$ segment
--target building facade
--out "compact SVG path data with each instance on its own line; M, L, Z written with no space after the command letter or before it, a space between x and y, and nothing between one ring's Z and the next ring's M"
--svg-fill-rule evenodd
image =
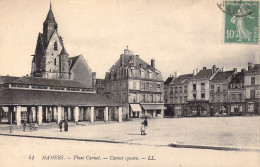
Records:
M172 81L165 85L165 107L167 108L166 110L169 115L169 116L180 117L186 117L188 114L188 105L187 101L188 97L188 87L189 79L194 75L190 74L184 74L186 75L181 75L179 76L175 75L172 80Z
M228 115L244 115L245 113L245 91L244 78L245 70L243 69L242 68L241 72L236 73L228 85L228 106L227 111Z
M199 72L196 70L193 71L193 77L190 78L188 85L188 99L189 111L188 115L191 116L209 116L210 114L209 95L210 97L210 80L221 70L215 67L215 65L211 68L213 69L208 69L205 67L201 70Z
M164 114L163 97L163 81L161 72L155 68L155 60L152 59L150 64L147 63L140 58L139 55L134 55L132 51L131 51L126 48L123 54L120 55L120 59L114 64L106 74L105 79L105 96L113 100L124 104L123 113L125 118L134 117L152 116L151 117L161 116Z
M258 64L248 63L248 69L245 73L245 80L246 98L246 113L251 115L254 114L260 114L260 64Z
M234 68L232 71L219 71L210 81L210 96L209 100L210 104L210 114L211 116L216 115L226 115L229 113L228 106L228 85L236 73L237 71L238 70Z

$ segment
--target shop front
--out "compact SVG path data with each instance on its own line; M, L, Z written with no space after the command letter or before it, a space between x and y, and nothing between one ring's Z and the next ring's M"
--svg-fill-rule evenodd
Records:
M244 115L245 113L245 104L243 103L233 103L229 105L229 115L232 115L230 116L235 115Z
M204 102L198 101L190 101L189 103L188 101L189 109L188 115L189 117L193 117L197 116L195 117L206 116L210 116L209 113L209 104L207 100L207 102L203 101Z
M164 104L158 103L160 104L152 103L147 103L145 104L141 104L141 105L143 109L143 113L141 113L145 116L152 117L163 117L164 115L164 111L166 108L165 109Z
M210 106L210 116L225 116L229 115L228 110L228 104L222 103L212 103Z
M138 103L134 104L130 104L130 109L131 107L130 113L130 117L135 118L139 118L140 117L142 113L142 109L140 105L141 104L136 104Z

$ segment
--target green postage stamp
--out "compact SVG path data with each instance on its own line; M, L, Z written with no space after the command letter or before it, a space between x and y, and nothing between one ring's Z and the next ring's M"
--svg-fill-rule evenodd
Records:
M225 9L225 23L224 42L227 43L233 43L254 44L258 44L259 36L259 1L225 1L225 5L224 3Z

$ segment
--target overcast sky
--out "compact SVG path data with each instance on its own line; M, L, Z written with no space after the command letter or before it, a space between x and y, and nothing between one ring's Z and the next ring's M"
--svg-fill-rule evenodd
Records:
M223 13L217 6L217 1L198 0L194 1L190 0L179 1L175 0L79 0L52 0L52 7L55 18L58 24L58 33L63 37L66 50L71 57L81 54L84 56L92 70L97 72L97 78L104 78L105 73L119 58L126 46L136 54L149 63L153 57L156 61L156 68L162 72L164 79L176 71L182 74L188 73L192 73L193 69L206 67L210 68L215 64L219 67L224 67L227 69L247 67L248 60L259 64L259 59L260 47L256 45L251 45L223 44ZM42 32L43 24L49 9L49 0L0 0L0 75L23 76L30 73L31 69L31 60L35 50L38 33Z

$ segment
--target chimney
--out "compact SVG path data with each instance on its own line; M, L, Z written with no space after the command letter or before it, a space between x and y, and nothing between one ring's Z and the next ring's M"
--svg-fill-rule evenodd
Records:
M176 79L179 75L179 74L176 70L176 72L174 72L174 76Z
M233 71L236 72L237 72L237 68L233 68Z
M199 73L199 69L197 67L196 72L197 75Z
M203 66L203 70L206 70L208 68L204 67Z
M252 70L254 66L254 64L250 62L248 62L248 70Z
M151 67L155 68L155 60L153 59L151 59Z
M212 70L212 74L216 73L216 65L213 65Z
M245 68L243 68L242 67L241 72L245 72Z
M197 75L196 74L196 70L193 70L193 76Z
M225 67L222 67L222 71L224 72L225 71Z
M96 72L92 72L92 86L93 88L96 87Z

